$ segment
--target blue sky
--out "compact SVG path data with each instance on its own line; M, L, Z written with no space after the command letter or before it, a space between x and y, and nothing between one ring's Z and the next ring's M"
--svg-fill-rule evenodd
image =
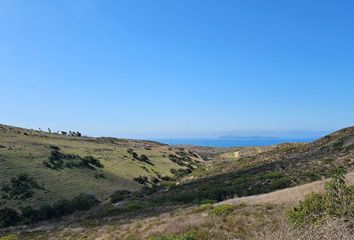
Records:
M51 128L57 130L77 130L90 135L105 135L129 137L192 137L211 136L228 133L258 134L302 132L306 134L330 131L354 124L354 0L330 1L268 1L150 0L110 1L106 0L58 1L34 1L1 0L0 5L0 93L1 123L33 128Z

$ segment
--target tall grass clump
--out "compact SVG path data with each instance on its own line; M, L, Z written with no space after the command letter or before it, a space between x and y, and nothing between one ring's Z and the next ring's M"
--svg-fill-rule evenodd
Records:
M193 230L182 234L174 235L163 236L155 237L151 237L147 239L149 240L196 240L200 239L201 236L200 235L197 231L193 231Z

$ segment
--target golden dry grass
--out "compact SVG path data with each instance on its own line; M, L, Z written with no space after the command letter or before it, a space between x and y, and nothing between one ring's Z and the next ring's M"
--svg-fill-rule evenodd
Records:
M312 192L322 192L324 189L324 183L329 180L325 179L327 180L323 180L310 183L294 187L276 191L270 193L264 194L245 197L230 199L217 204L238 204L243 202L249 204L261 204L265 203L270 204L291 204L291 205L295 204L305 197L304 196ZM354 184L354 172L346 174L346 179L348 184L350 185Z

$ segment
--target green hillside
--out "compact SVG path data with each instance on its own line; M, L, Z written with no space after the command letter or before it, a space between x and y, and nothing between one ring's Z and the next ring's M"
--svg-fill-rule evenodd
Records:
M68 199L80 193L92 193L102 201L116 190L139 190L143 185L132 179L141 176L146 176L148 180L154 179L158 182L161 177L172 176L171 169L177 169L186 168L187 164L176 163L171 160L171 154L178 156L183 153L193 162L203 161L195 155L177 148L173 149L166 145L148 141L139 141L110 138L75 137L0 125L0 202L2 206L9 206L18 208L23 203L34 206L55 201L63 198ZM26 173L24 180L18 177ZM142 154L147 156L141 159ZM28 190L28 195L24 194Z
M67 234L64 230L69 224L72 228L99 229L111 226L113 239L145 239L147 238L127 235L123 238L115 234L113 230L140 219L159 216L165 214L171 216L190 207L218 202L234 198L262 194L328 178L340 167L352 173L354 166L354 127L342 129L311 143L287 143L269 147L225 148L185 147L173 147L154 142L107 138L93 138L61 135L0 125L0 163L1 168L0 183L2 227L0 235L13 232L13 228L5 228L13 225L34 224L22 229L20 225L17 232L24 239L48 239L51 235L60 240ZM30 231L39 226L45 227L50 219L59 219L49 224L54 229L50 231ZM287 207L277 207L276 217L283 217ZM81 198L74 198L81 193L94 194L100 203L86 194ZM88 236L83 232L75 234L75 239L81 239ZM207 222L215 218L204 213L203 217ZM245 216L254 210L246 207ZM30 205L35 209L23 208ZM156 228L162 223L157 221ZM71 201L59 201L64 198ZM190 215L195 216L194 209ZM134 225L134 229L140 228Z

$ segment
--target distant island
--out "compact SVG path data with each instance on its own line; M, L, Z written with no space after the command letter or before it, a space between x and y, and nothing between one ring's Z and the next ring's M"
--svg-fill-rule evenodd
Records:
M226 135L222 136L219 136L218 139L222 139L235 140L257 140L272 139L276 139L279 137L263 136L246 136L230 135Z

